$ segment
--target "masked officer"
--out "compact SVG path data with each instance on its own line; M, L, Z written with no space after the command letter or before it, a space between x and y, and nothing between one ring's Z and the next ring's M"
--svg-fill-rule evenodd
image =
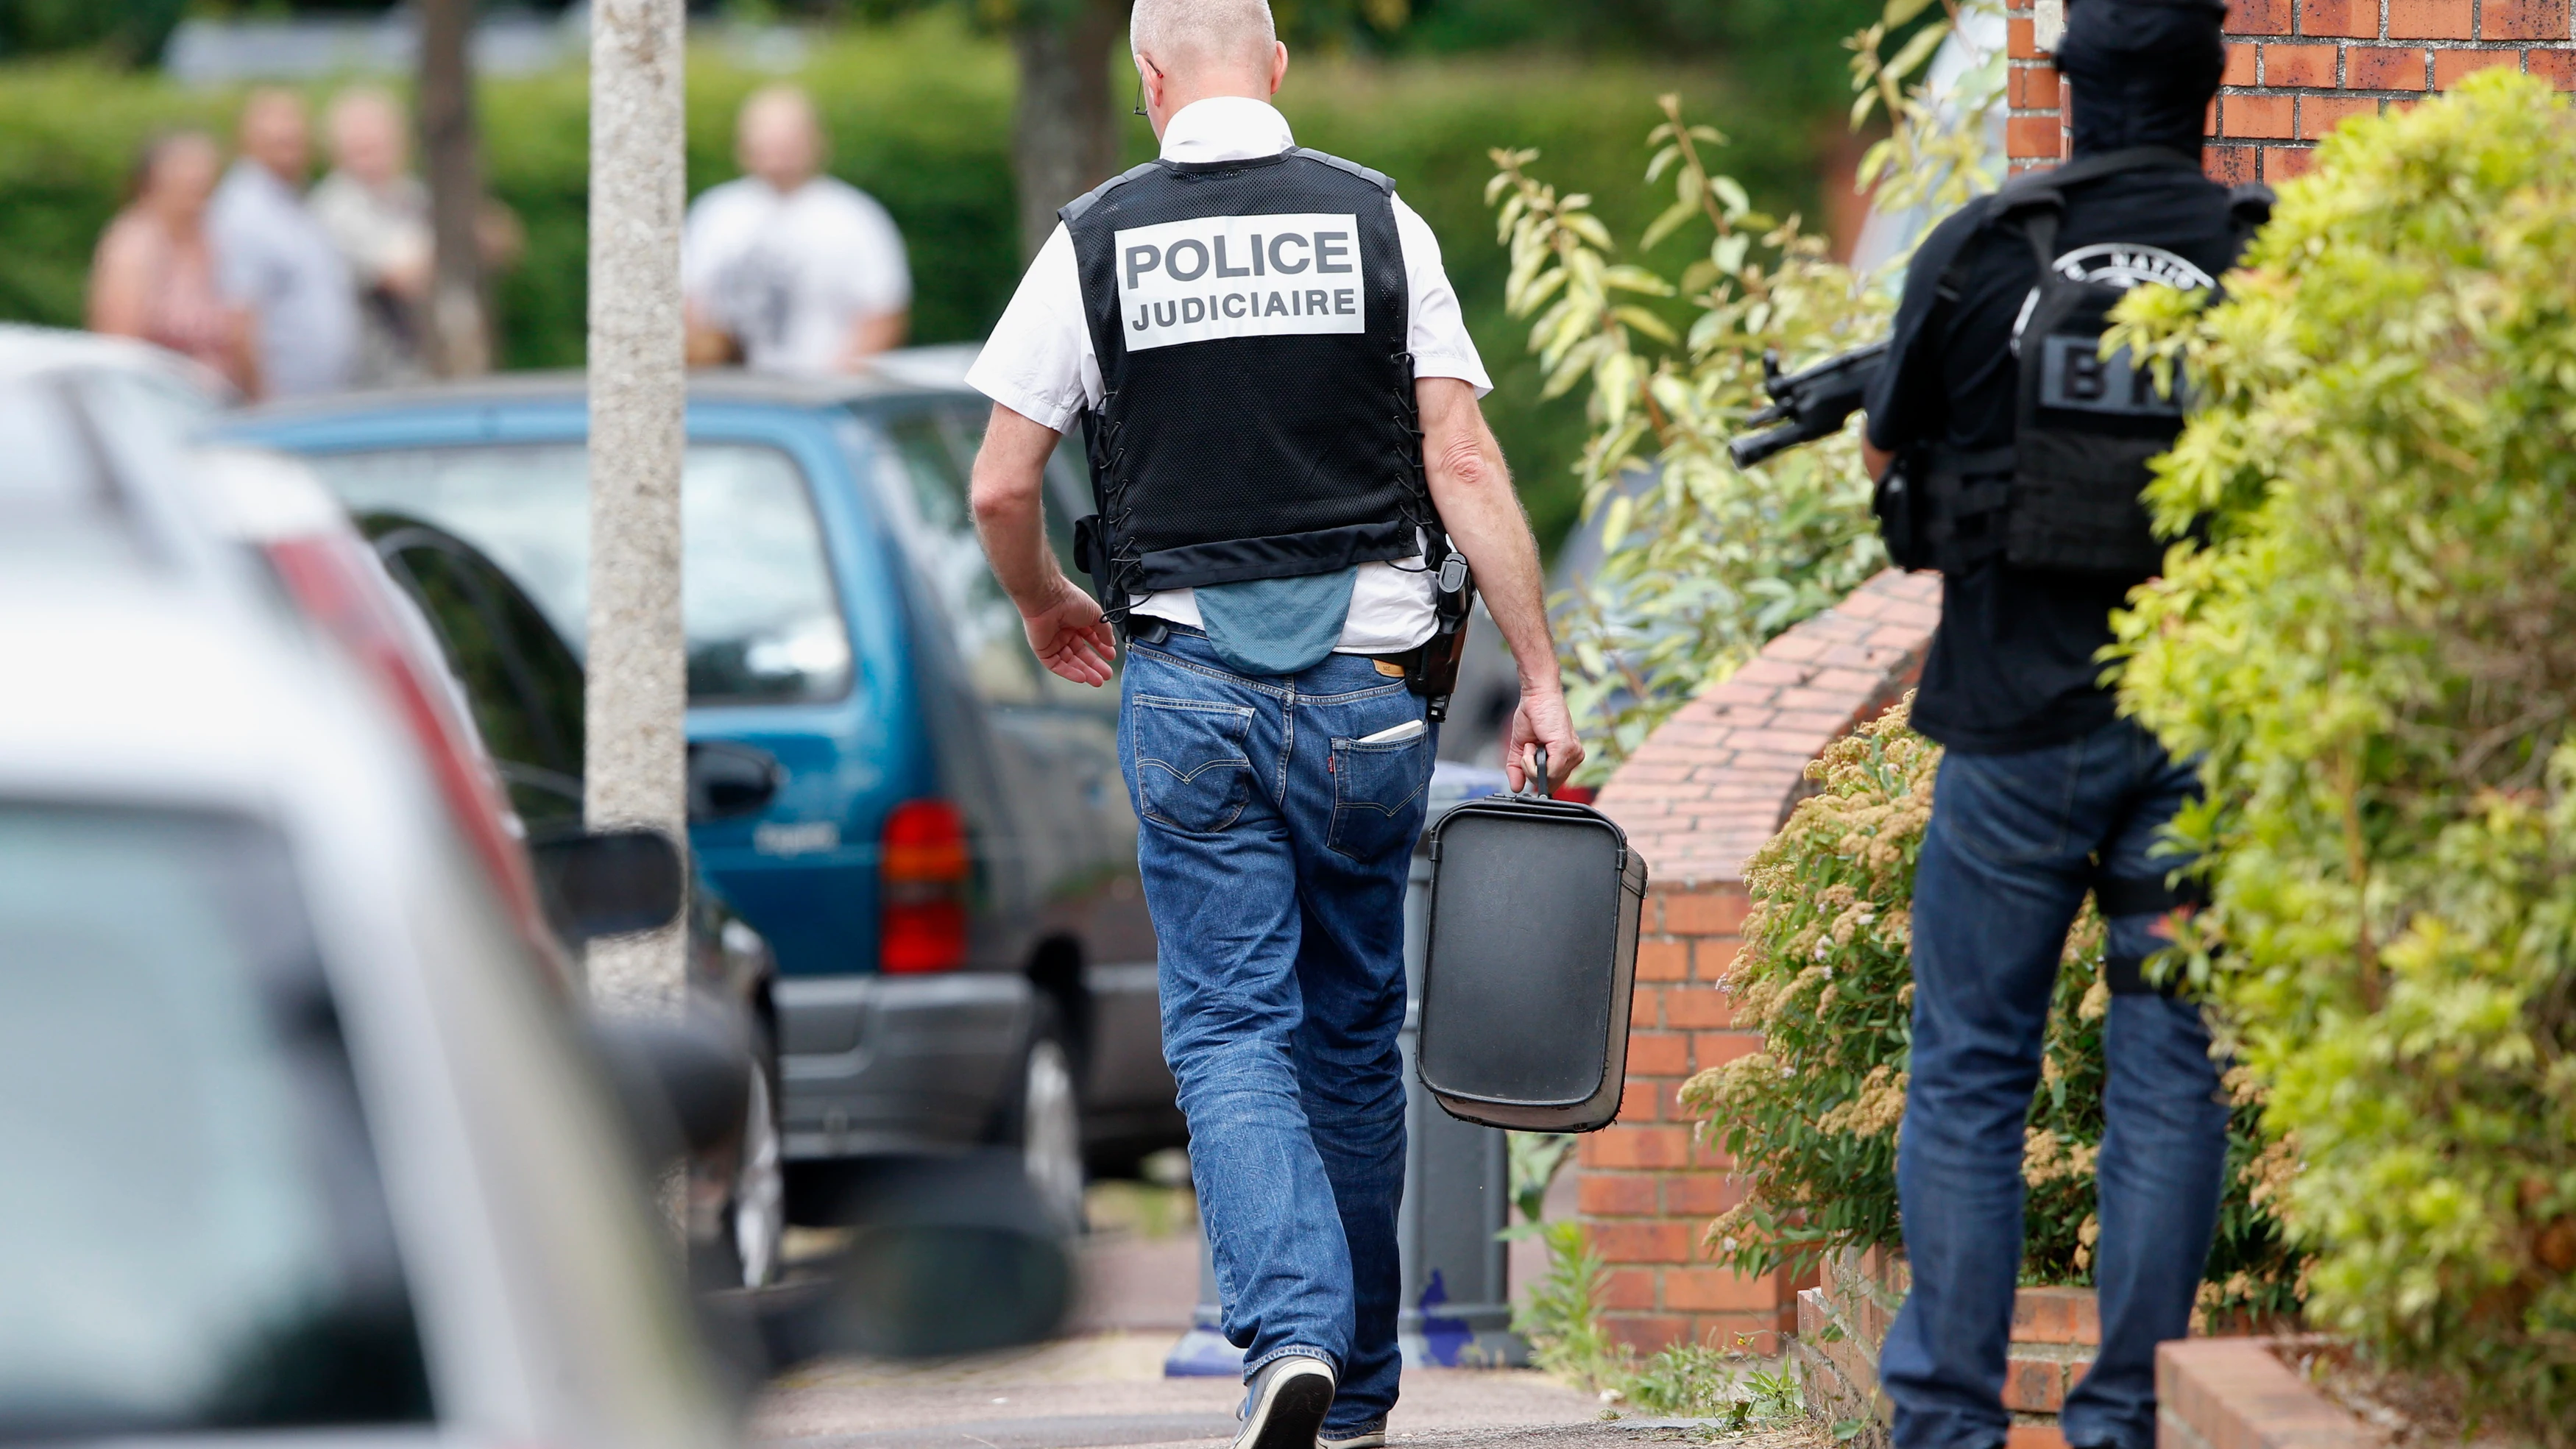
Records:
M974 474L974 507L993 569L1020 608L1033 649L1055 674L1095 686L1111 678L1114 623L1129 641L1120 731L1146 896L1158 934L1163 1048L1177 1079L1230 1340L1247 1350L1243 1447L1357 1449L1381 1444L1399 1375L1396 1211L1406 1151L1397 1035L1404 1013L1402 902L1436 749L1436 725L1416 689L1428 647L1463 611L1468 567L1518 663L1522 691L1505 758L1515 786L1534 746L1560 779L1579 761L1546 622L1536 547L1476 399L1490 388L1428 228L1378 172L1298 147L1271 98L1288 66L1265 0L1136 0L1130 42L1161 156L1068 205L968 378L996 403ZM1042 532L1041 472L1063 429L1082 419L1099 513L1080 522L1079 554L1109 611L1063 576Z
M1873 471L1899 463L1931 517L1921 546L1944 575L1943 611L1915 703L1913 725L1946 747L1915 883L1911 1078L1897 1170L1912 1289L1880 1358L1900 1449L1994 1449L2010 1424L2000 1399L2022 1238L2024 1125L2041 1064L2043 1029L2067 931L2089 889L2108 921L2107 1086L2093 1267L2102 1298L2101 1351L2062 1409L2069 1445L2147 1449L2155 1442L2154 1345L2186 1334L2216 1218L2228 1116L2199 1010L2150 990L2140 971L2176 902L2156 836L2196 789L2194 770L2117 712L2095 655L2111 638L2108 616L2161 562L2137 493L2182 420L2144 371L2099 356L2103 314L2124 288L2150 281L2207 289L2231 264L2268 198L2231 194L2200 170L2203 119L2224 67L2221 0L2077 0L2056 61L2071 84L2072 161L2022 178L1936 227L1912 262L1886 365L1867 403Z

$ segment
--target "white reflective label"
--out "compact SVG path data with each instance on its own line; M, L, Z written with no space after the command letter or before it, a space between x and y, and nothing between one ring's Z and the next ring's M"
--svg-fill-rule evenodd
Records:
M1283 214L1206 218L1121 230L1114 234L1116 277L1127 346L1131 352L1204 340L1250 336L1364 332L1366 291L1355 214Z

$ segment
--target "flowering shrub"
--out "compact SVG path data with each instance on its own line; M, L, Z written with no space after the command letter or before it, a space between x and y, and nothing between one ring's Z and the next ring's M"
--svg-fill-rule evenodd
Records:
M1940 749L1908 728L1904 704L1831 747L1807 772L1818 788L1746 868L1753 907L1726 982L1738 1023L1764 1032L1764 1050L1700 1073L1682 1088L1683 1103L1706 1118L1701 1130L1725 1147L1749 1186L1745 1200L1710 1226L1706 1240L1719 1258L1744 1273L1807 1269L1829 1250L1880 1247L1901 1250L1894 1166L1907 1082L1910 1004L1909 925L1913 877ZM2088 907L2069 936L2047 1028L2042 1073L2026 1129L2024 1282L2086 1285L2100 1226L2094 1214L2094 1166L2103 1130L2101 1025L2108 1007L2100 921ZM2227 1079L2237 1096L2227 1193L2202 1303L2209 1312L2269 1317L2295 1309L2295 1269L2267 1208L2286 1171L2286 1158L2262 1140L2250 1083L2240 1071Z
M2208 801L2177 822L2183 839L2210 851L2213 904L2191 932L2188 971L2209 990L2303 1166L2285 1194L2285 1219L2315 1256L2309 1315L2397 1366L2449 1374L2469 1404L2549 1445L2576 1445L2576 734L2576 110L2538 81L2498 70L2414 111L2352 121L2324 142L2314 174L2284 187L2278 210L2219 305L2169 292L2131 294L2120 339L2188 369L2200 405L2148 494L2169 535L2203 521L2119 622L2123 702L2178 751L2202 753Z

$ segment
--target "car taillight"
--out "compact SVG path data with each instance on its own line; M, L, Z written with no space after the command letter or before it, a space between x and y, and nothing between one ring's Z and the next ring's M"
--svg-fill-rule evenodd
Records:
M881 896L880 969L888 973L924 973L954 969L965 961L967 944L967 894L971 865L964 823L955 806L943 800L914 800L898 806L888 816L882 835L880 864Z

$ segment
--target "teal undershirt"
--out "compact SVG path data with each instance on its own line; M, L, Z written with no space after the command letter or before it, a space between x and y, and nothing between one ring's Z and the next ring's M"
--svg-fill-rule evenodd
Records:
M1216 653L1234 670L1250 676L1292 675L1318 664L1331 654L1344 631L1358 570L1354 567L1327 574L1252 581L1196 588L1195 595L1204 631Z

